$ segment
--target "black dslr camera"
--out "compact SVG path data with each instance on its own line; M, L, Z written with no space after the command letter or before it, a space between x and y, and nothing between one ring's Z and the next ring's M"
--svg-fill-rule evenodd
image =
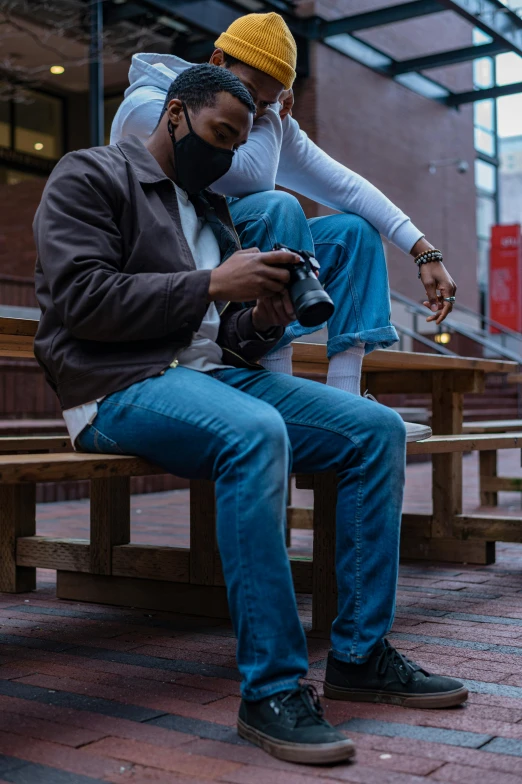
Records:
M320 267L312 254L303 250L296 251L278 243L274 246L274 250L291 252L301 257L302 262L298 264L289 264L286 268L290 273L290 280L287 287L297 319L302 326L308 327L319 326L328 320L335 310L334 304L322 286L317 277L316 272Z

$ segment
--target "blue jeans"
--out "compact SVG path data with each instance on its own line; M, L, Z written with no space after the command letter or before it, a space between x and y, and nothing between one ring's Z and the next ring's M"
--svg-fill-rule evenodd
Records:
M237 658L242 680L242 695L252 701L294 686L307 672L307 646L297 610L285 540L287 483L289 472L338 472L337 545L338 616L332 625L332 651L343 661L364 662L378 641L389 632L394 615L405 460L405 426L396 412L369 400L313 381L261 370L225 369L206 374L179 366L105 398L94 421L79 436L77 444L81 451L136 454L162 466L166 471L182 477L211 479L216 482L217 534L233 624L238 639Z
M390 299L387 269L380 235L366 220L353 214L339 214L307 220L298 200L284 191L270 191L256 194L232 201L229 205L232 217L244 248L256 247L264 251L271 250L277 241L294 249L313 251L320 265L320 280L336 306L335 311L328 323L328 335L327 352L330 357L355 345L364 344L367 354L377 348L386 348L398 341L397 332L390 322ZM312 333L322 327L306 328L295 322L288 326L282 339L275 350L304 335Z

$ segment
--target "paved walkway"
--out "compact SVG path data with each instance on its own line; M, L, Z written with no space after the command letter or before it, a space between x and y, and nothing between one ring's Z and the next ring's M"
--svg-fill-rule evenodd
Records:
M166 614L57 601L54 597L53 573L41 570L38 593L0 596L0 784L84 784L95 781L141 784L190 784L214 782L233 784L302 784L340 782L359 784L420 784L431 781L450 784L520 784L522 777L522 545L497 545L498 563L489 567L442 565L404 565L401 569L396 622L390 639L424 666L465 679L472 694L466 707L445 711L418 711L389 706L327 703L327 715L357 742L357 762L340 767L312 769L280 762L237 738L234 728L239 700L233 636L228 624ZM187 492L135 497L133 505L133 535L135 542L186 543L188 518ZM39 532L81 537L86 535L87 507L85 503L43 505L39 510ZM430 469L428 464L408 468L407 510L426 511ZM322 641L310 640L310 679L320 690L328 646ZM476 464L473 458L465 458L466 509L477 507ZM520 494L501 495L502 511L520 514ZM502 455L503 471L520 474L519 452ZM294 535L294 551L309 551L309 534ZM310 597L301 597L300 608L305 626L310 620Z

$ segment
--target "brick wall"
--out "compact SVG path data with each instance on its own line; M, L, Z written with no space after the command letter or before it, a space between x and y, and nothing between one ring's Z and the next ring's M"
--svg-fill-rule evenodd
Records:
M15 185L0 185L0 275L6 275L24 278L32 278L34 273L35 257L35 250L32 231L32 224L35 212L40 200L45 182L42 178L22 182ZM22 303L5 301L3 297L10 294L1 289L2 297L0 304L20 304ZM13 285L12 290L17 287Z
M311 93L307 96L307 85L297 87L294 116L320 146L336 159L368 179L406 212L432 243L445 251L448 266L459 286L459 299L469 307L478 308L476 224L475 219L475 189L472 163L474 159L472 106L466 106L458 111L450 110L403 87L322 44L313 44L311 55ZM443 49L450 49L471 43L471 27L452 13L444 12L436 15L360 32L358 36L399 60ZM390 245L387 249L391 287L417 300L423 295L410 258ZM470 89L472 82L471 66L467 64L428 72L432 77L456 90ZM346 2L342 0L322 0L316 3L307 1L300 4L306 15L315 11L325 18L337 18L346 13ZM471 169L464 176L453 167L440 168L434 175L428 172L429 161L457 157L468 161ZM383 5L382 0L350 0L350 13L364 12ZM319 206L317 214L326 214L331 211Z

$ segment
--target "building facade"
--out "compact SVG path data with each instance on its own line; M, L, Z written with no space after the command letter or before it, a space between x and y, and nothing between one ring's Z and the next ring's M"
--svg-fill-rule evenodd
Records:
M452 109L374 71L334 47L332 38L330 43L311 41L307 47L306 68L301 67L295 86L296 101L294 115L313 140L329 154L367 178L400 206L435 245L444 251L448 265L458 284L460 301L476 310L480 304L480 281L485 286L488 226L496 220L496 138L493 101ZM62 59L59 54L63 45L42 16L40 26L26 17L21 21L32 35L25 40L19 30L14 31L8 54L18 56L18 65L44 63L47 69L36 86L15 90L11 98L0 90L0 193L3 208L0 229L0 275L2 304L19 304L31 298L13 295L17 285L5 281L6 276L25 279L19 287L29 289L35 260L29 221L52 165L67 151L89 145L89 86L85 44L78 40L66 43ZM472 44L472 26L450 12L373 27L358 34L360 45L383 52L398 60ZM184 23L163 17L149 25L147 43L140 50L171 52L203 62L212 51L212 42ZM488 84L491 58L431 70L430 75L452 90L465 90ZM118 57L111 50L105 64L105 137L126 85L131 50ZM410 258L386 243L391 288L419 302L424 295ZM382 0L325 0L296 4L301 19L316 13L324 19L336 19L345 14L365 13L383 6ZM324 214L329 210L302 198L308 216ZM105 4L120 15L128 3L120 1ZM263 3L244 0L245 11L254 10ZM34 36L46 41L39 50Z

